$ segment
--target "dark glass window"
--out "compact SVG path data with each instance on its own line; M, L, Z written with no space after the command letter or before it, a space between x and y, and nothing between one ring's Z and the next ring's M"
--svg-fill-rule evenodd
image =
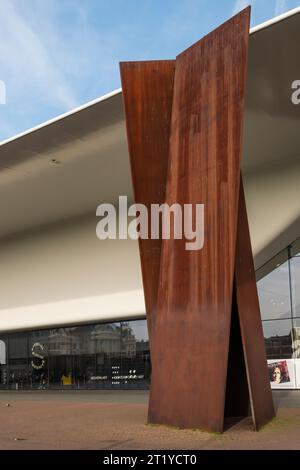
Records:
M293 316L296 317L300 317L300 257L293 257L295 258L291 258L290 262L291 272L291 282L292 300L292 304Z
M72 328L59 328L49 330L48 337L44 340L48 342L44 349L48 352L48 376L49 388L71 388L74 384L74 377L73 362L74 348L72 338Z
M276 321L263 321L263 328L267 358L270 359L287 359L292 358L293 354L292 320L278 320Z
M8 337L8 384L10 388L14 389L27 388L29 384L28 357L28 335L25 333L14 333Z
M7 342L4 338L0 338L0 389L5 388L7 387L8 381L7 360Z
M298 318L293 321L293 346L294 356L296 359L300 359L300 318L299 320ZM299 384L300 382L300 376L299 378Z
M29 384L30 388L35 389L46 389L48 385L48 344L49 330L40 330L38 331L28 332L28 370Z
M91 341L92 336L91 334L95 327L94 325L84 325L86 326L74 327L72 330L73 354L73 373L74 377L73 382L73 386L78 389L83 388L92 388L94 385L94 378L96 375L96 359L95 344Z
M123 322L121 331L122 337L122 356L121 379L122 388L145 388L149 385L150 377L150 359L148 335L146 323L137 322Z
M145 320L107 323L16 333L6 334L0 341L0 387L16 389L26 388L33 389L77 389L148 388L150 379L150 358L147 326Z
M290 286L289 267L289 263L287 260L264 277L258 281L257 285L261 312L262 320L279 319L291 318L291 305Z

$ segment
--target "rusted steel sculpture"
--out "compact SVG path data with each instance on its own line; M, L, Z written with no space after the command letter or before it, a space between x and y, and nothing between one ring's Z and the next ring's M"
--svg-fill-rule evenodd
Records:
M256 430L273 417L274 411L268 375L245 202L240 170L250 14L249 7L182 53L173 61L126 62L120 64L126 120L135 202L145 204L148 208L152 204L205 204L205 240L202 250L191 251L185 250L185 239L139 240L141 262L151 350L152 372L148 419L150 423L164 424L222 432L224 428L224 418L248 416L250 409Z

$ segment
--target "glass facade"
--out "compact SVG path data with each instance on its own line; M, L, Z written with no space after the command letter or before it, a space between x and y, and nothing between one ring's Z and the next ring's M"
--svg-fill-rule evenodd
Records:
M280 253L267 264L257 271L257 282L266 348L270 381L272 388L300 388L300 267L300 238Z
M145 319L125 322L99 324L25 332L12 333L0 336L0 388L20 389L148 389L150 379L150 357L147 327Z

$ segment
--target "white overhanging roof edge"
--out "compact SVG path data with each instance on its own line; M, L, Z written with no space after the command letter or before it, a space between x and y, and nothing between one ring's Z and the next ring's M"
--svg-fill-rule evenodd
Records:
M119 88L115 90L104 95L100 97L90 101L69 111L59 115L51 119L31 128L13 136L0 142L0 146L4 145L10 142L18 139L24 136L47 126L58 121L62 120L67 117L75 114L98 103L102 102L119 94L123 91Z
M257 32L265 29L277 23L296 15L296 14L300 13L300 6L299 6L271 19L254 27L250 29L250 34L253 34Z
M36 131L58 121L62 120L69 116L77 113L96 104L100 103L121 93L123 88L119 88L102 96L86 103L67 112L62 114L20 133L13 136L0 142L0 147L8 143L18 139L26 135ZM296 14L300 13L300 6L280 15L273 18L250 29L250 34L253 34L257 32L265 29L277 23L296 15Z

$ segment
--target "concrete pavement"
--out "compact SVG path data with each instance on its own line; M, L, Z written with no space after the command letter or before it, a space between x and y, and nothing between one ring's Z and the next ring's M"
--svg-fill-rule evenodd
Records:
M274 392L274 399L278 416L258 433L254 432L249 418L243 420L233 426L221 435L207 433L200 430L182 430L165 426L157 426L147 425L147 411L148 393L144 391L86 391L50 392L46 391L30 392L1 392L0 393L0 449L129 449L296 449L300 449L300 392Z

